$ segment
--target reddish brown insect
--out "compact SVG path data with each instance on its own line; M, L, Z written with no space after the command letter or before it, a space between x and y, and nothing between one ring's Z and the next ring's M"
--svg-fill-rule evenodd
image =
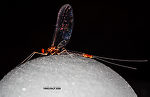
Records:
M40 52L34 52L25 59L22 63L26 62L27 61L32 58L32 57L34 54L49 55L58 55L66 53L68 54L72 53L70 54L75 54L83 57L97 59L101 61L109 63L115 65L123 67L132 69L136 69L137 68L122 65L111 62L109 61L111 60L115 61L119 61L136 62L145 62L148 60L128 60L116 59L103 57L95 56L83 53L76 52L74 53L69 51L64 48L67 44L69 41L71 37L73 26L73 12L72 7L68 4L66 4L62 6L59 11L58 14L56 25L55 33L54 34L52 43L51 47L50 47L46 50L42 49L40 54Z

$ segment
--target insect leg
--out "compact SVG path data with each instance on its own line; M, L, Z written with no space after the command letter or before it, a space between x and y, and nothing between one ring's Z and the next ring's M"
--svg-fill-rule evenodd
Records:
M68 56L72 57L70 53L71 52L67 52L69 51L64 48L61 49L63 50L59 53L57 54L60 55L64 53L64 52L68 54L66 55L70 55Z
M27 58L23 60L20 64L22 64L31 59L35 54L46 55L48 54L46 53L44 53L34 52L30 54Z
M64 52L68 54L69 55L68 51L64 48L61 49L63 50L59 53L57 54L60 55L64 53Z

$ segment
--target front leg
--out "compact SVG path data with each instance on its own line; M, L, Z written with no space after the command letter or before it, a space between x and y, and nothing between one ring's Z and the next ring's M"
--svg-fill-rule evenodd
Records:
M22 64L26 62L32 58L35 54L46 55L48 55L48 53L44 53L34 52L30 54L27 58L23 60L20 64Z

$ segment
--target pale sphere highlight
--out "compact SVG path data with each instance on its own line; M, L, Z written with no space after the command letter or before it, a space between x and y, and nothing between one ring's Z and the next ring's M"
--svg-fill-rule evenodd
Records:
M137 96L131 87L121 76L111 69L103 64L95 60L81 57L72 55L53 55L55 56L50 56L42 57L29 61L17 67L8 73L0 82L0 97L137 97Z

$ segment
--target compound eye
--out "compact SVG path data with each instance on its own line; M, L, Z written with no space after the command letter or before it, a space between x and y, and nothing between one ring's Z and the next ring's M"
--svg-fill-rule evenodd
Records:
M45 51L42 47L41 52L44 53L45 53Z

